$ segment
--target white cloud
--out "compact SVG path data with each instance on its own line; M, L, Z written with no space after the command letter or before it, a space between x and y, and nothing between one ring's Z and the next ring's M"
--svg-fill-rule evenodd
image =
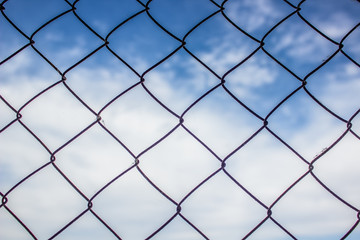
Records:
M358 93L360 90L360 72L357 66L339 54L333 60L335 64L331 62L324 66L324 69L319 72L319 74L315 74L309 81L308 89L326 106L341 117L348 120L359 108L360 97ZM340 63L339 60L346 60Z
M254 88L270 84L274 82L278 74L278 69L273 68L273 63L266 59L259 57L255 55L244 64L244 66L240 66L239 69L234 71L235 74L231 74L230 77L229 84L234 86L238 88Z
M134 168L103 191L94 201L94 210L125 239L143 239L159 227L176 212L176 206L155 190ZM266 216L266 210L254 201L223 173L219 172L183 203L182 213L211 238L240 239ZM228 160L227 169L235 178L268 206L298 177L307 170L307 165L269 133L261 133ZM180 126L172 135L140 157L140 167L163 191L178 202L197 184L221 166L219 161ZM36 174L9 195L9 205L39 237L48 238L88 206L86 201L81 198L52 167L48 166L45 170ZM117 175L133 164L134 159L111 137L100 126L96 125L56 154L58 166L89 197ZM356 220L356 213L337 201L309 176L273 207L274 217L298 236L332 233L338 234ZM103 124L137 155L177 125L179 120L159 106L139 85L118 99L102 112ZM184 116L184 124L221 157L225 156L237 147L261 126L261 122L243 113L240 106L228 97L220 87L198 104ZM78 102L60 83L22 110L23 120L53 151L97 119L94 115ZM340 125L300 98L279 109L277 125L272 125L273 116L269 118L270 127L310 161L334 140L334 135L344 130L344 125ZM1 172L1 193L6 192L12 185L38 167L49 161L50 155L17 122L0 134L1 167L6 173ZM315 173L354 205L358 203L358 164L357 138L346 137L344 141L328 153L315 164ZM92 107L98 110L116 95L137 81L131 74L123 74L110 68L79 66L75 72L69 72L67 83ZM4 66L3 75L7 81L2 81L0 92L18 109L32 96L59 79L59 75L50 71L28 70L39 62L22 53ZM179 113L194 99L193 92L202 92L218 82L198 64L190 61L184 64L192 78L196 80L181 88L175 82L182 78L168 69L156 71L146 76L145 85L151 87ZM264 86L273 82L277 75L269 63L255 55L244 69L234 76L235 83L247 94L250 88ZM217 70L224 71L231 65L236 64L239 56L245 56L244 49L222 45L211 52L204 52L202 57L216 65ZM346 65L343 70L350 79L346 84L335 82L326 85L325 98L342 108L347 98L340 103L328 93L341 87L347 92L358 87L357 74L352 65ZM178 217L169 225L174 232L161 232L164 239L177 235L189 240L199 235ZM290 46L294 41L302 47L313 43L308 35L296 38L295 32L289 32L283 46ZM262 236L284 236L272 226L265 229ZM4 238L17 230L18 226L16 222L0 233ZM265 20L254 20L253 29L259 27ZM7 222L8 217L1 208L1 219ZM265 14L272 14L271 10L260 9ZM268 3L259 0L259 8ZM351 91L351 96L356 97L355 91ZM90 227L86 222L81 227ZM76 222L69 230L77 227Z
M248 232L266 215L266 211L220 172L219 177L215 177L203 186L185 201L183 207L183 214L192 221L211 237L225 236L230 240ZM175 213L175 206L169 202L152 188L134 169L131 174L125 176L107 189L94 200L95 210L114 228L128 238L145 236L156 230L168 217ZM143 171L165 192L178 201L200 181L220 167L220 162L183 130L179 129L172 135L140 158ZM259 136L255 137L256 144L252 146L251 142L229 160L228 167L231 174L268 205L289 185L306 170L306 165L290 152L293 158L286 171L293 170L294 175L282 174L283 169L289 162L289 150L279 150L285 148L268 134L265 138ZM97 125L93 136L91 132L85 134L57 154L58 166L81 188L91 196L99 187L132 164L132 158L125 151L122 157L116 152L117 143ZM343 231L345 223L351 222L347 217L353 212L336 202L313 181L299 185L274 208L275 217L300 236L304 234L314 235L318 228L326 232L330 225L334 232ZM149 101L139 98L141 89L127 100L122 107L111 104L108 114L104 114L105 125L130 147L139 152L156 139L152 139L164 124L161 119L167 119L167 113L163 117L161 111L155 111ZM9 195L11 205L38 236L49 236L82 210L86 209L86 202L81 200L73 202L81 205L66 206L70 215L54 213L56 225L49 226L46 230L40 230L39 226L45 226L47 215L36 216L33 212L43 208L51 209L52 205L45 204L50 196L39 198L37 206L31 209L20 200L26 195L33 195L34 189L31 179L21 189ZM239 131L248 129L251 123L242 124L231 122L224 112L226 108L217 108L211 105L203 105L203 111L193 109L201 118L208 119L218 116L215 125L224 126L231 131ZM349 164L343 165L342 171L338 172L337 179L346 179L344 194L350 194L346 197L355 203L358 199L354 191L356 181L358 164L351 158ZM303 138L289 138L291 143L318 151L317 144L308 142L317 134L318 125L306 124L301 130ZM320 158L318 168L321 172L321 179L330 179L330 184L336 188L339 183L332 181L333 170L329 165L323 166L320 161L328 161ZM214 140L209 146L215 149L233 145L233 139L238 138L236 134L227 138L222 136L221 141ZM62 180L55 183L69 190L61 196L63 202L74 198L75 192ZM54 97L55 105L62 104L76 113L79 109L62 101L65 95L60 90L58 98ZM30 121L35 118L40 130L46 133L49 129L39 126L47 126L47 117L33 117ZM338 219L326 218L328 206L337 208ZM201 137L206 142L212 139L210 132L217 130L210 125L207 132L202 132ZM43 188L49 187L42 179L36 188L39 196L43 196ZM15 171L11 174L25 175L14 165L18 161L6 161ZM315 195L323 202L320 209L311 202ZM299 198L303 199L304 208L294 209L292 203L296 205ZM351 142L338 146L337 152L341 153L343 147L353 146L352 139L347 139ZM326 129L335 127L324 118L321 125ZM145 224L142 231L133 229L141 220ZM50 101L39 101L38 109L43 109ZM160 216L159 221L154 223L147 218L156 215ZM279 171L270 181L266 172ZM252 207L243 208L238 199L243 199L245 204ZM189 120L194 116L190 114L185 116L185 126ZM140 180L141 187L148 190L134 190ZM174 90L169 84L166 91L170 94ZM122 222L128 231L113 222ZM14 148L7 149L9 160ZM249 158L255 159L248 163L241 161ZM243 220L237 216L254 216ZM116 133L124 125L123 134ZM44 153L43 162L48 161L48 156ZM119 208L119 200L127 209ZM116 161L125 161L115 168ZM246 171L239 178L237 171ZM268 234L274 234L272 228L268 228ZM95 138L99 141L93 142L88 138ZM279 236L284 233L280 231L274 235ZM329 139L326 134L319 138ZM156 203L147 199L158 199ZM176 119L169 127L177 124ZM205 126L209 122L199 122ZM38 178L45 179L42 173ZM339 158L336 154L332 161ZM70 128L71 122L64 128ZM132 108L140 103L139 108ZM27 153L36 150L31 148ZM176 166L169 162L177 162ZM119 196L119 192L127 193ZM317 196L319 190L323 193ZM31 136L27 141L32 142ZM55 138L61 137L57 133ZM11 133L12 127L7 130ZM125 116L126 120L120 122ZM98 143L100 148L96 150ZM92 162L86 162L89 158ZM252 180L256 176L257 181Z
M238 47L228 43L229 42L223 42L225 43L217 44L216 47L210 52L205 52L200 55L200 59L204 61L206 63L210 63L210 65L214 68L215 72L224 74L225 72L238 63L243 59L248 56L247 51L248 53L248 48L246 47Z
M304 18L326 35L334 40L339 42L345 35L349 31L354 27L355 27L360 19L357 14L352 14L359 11L359 4L355 1L351 0L341 1L332 0L327 2L330 4L325 5L320 2L315 1L313 2L305 2L302 4L302 8L300 12Z
M67 75L68 81L66 82L70 88L74 90L78 96L96 112L100 111L104 106L119 94L138 82L139 82L139 78L137 76L121 65L115 66L109 64L107 68L103 66L96 67L80 66L71 71Z
M12 58L1 66L1 72L2 82L0 80L1 94L14 108L18 109L34 96L47 87L61 79L60 75L54 70L30 48L28 48Z
M355 26L353 22L349 16L343 12L339 12L332 15L331 15L330 19L325 20L323 19L315 19L315 24L319 26L321 30L324 30L324 33L330 37L334 39L342 39L348 31L349 31Z
M264 25L268 25L278 17L281 13L279 9L275 7L274 3L270 1L262 0L250 1L252 0L246 0L239 2L235 2L228 8L228 13L230 18L235 20L237 22L241 23L241 26L245 26L248 31L252 32L259 29L264 27ZM238 13L241 11L241 14ZM245 9L245 11L241 10Z
M275 47L270 47L270 51L275 53L282 52L286 54L289 57L301 63L307 62L314 63L324 60L328 57L334 52L335 52L336 46L334 46L319 34L312 29L308 26L303 23L298 22L289 24L290 23L285 22L285 24L279 26L272 34L275 37L270 37L270 45ZM265 46L267 50L269 47Z
M226 78L234 91L241 91L241 89L247 88L244 93L250 93L250 88L258 87L272 83L275 79L278 73L278 69L273 67L274 63L269 60L266 56L256 54L228 75ZM221 76L233 67L240 63L244 59L252 52L249 52L250 45L246 44L238 46L235 44L231 44L228 42L237 41L231 35L227 38L230 40L215 45L212 51L207 52L200 54L200 59L213 68L213 70Z

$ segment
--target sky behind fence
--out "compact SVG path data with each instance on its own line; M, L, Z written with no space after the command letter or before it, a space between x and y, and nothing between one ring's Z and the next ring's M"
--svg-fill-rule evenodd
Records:
M222 239L359 239L360 160L360 46L360 4L354 0L332 1L203 0L103 1L86 0L74 1L7 0L2 2L0 22L0 189L2 200L0 211L0 239Z

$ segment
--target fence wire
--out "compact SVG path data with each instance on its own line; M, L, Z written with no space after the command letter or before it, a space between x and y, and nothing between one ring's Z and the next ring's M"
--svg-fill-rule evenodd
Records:
M307 177L311 177L337 201L353 212L357 217L340 239L347 239L358 226L360 219L360 209L344 199L322 181L314 171L317 162L347 135L351 135L360 141L360 136L352 128L354 119L358 116L360 109L353 113L349 119L345 119L331 110L312 93L307 86L307 80L330 62L336 56L343 55L355 67L360 68L360 63L344 50L344 42L359 28L360 22L346 33L340 41L336 41L322 32L303 16L301 7L311 0L303 0L296 5L286 0L281 1L293 9L290 13L273 26L260 38L253 36L235 23L225 10L229 1L225 0L220 3L213 0L207 2L217 9L193 26L181 37L158 22L152 11L152 4L157 0L150 0L146 2L134 0L142 9L120 22L105 36L94 30L78 13L77 5L85 0L65 1L69 8L52 18L30 34L26 34L7 13L7 4L15 0L6 0L1 3L1 13L5 20L28 42L0 62L6 69L6 63L17 56L23 53L25 49L30 50L42 58L52 68L58 73L60 80L48 86L40 91L19 108L14 107L11 101L0 95L0 100L14 113L14 118L5 125L0 131L0 135L4 133L18 123L31 135L34 141L40 143L47 152L49 157L49 161L24 177L7 191L0 193L2 198L0 209L5 210L27 233L30 238L35 239L39 238L33 231L27 222L17 214L17 209L10 208L9 204L12 200L12 193L30 179L37 175L45 169L50 167L54 169L80 197L86 201L87 205L83 211L61 228L56 231L49 239L56 239L72 225L81 219L87 213L91 213L116 239L124 239L121 233L117 232L113 227L116 223L108 221L93 208L94 200L113 184L120 181L131 172L137 171L163 199L174 205L174 211L172 215L152 232L146 239L154 238L162 231L167 228L174 219L181 219L196 232L199 238L210 239L207 229L203 229L189 219L184 212L184 203L206 183L219 174L223 174L238 186L238 190L248 195L253 201L264 209L266 216L253 227L242 239L249 238L267 222L271 222L290 238L295 239L299 238L280 221L274 215L274 208L290 191ZM255 139L262 132L268 132L288 149L297 156L298 160L306 164L308 168L300 177L286 188L270 205L265 203L247 188L229 172L227 165L228 159L236 153L240 152L247 144ZM180 129L184 130L219 162L218 169L200 182L179 201L174 200L166 191L156 184L154 180L143 171L141 157L154 148L161 147L161 143ZM118 173L116 177L102 186L94 195L90 196L84 193L67 175L58 164L57 155L73 143L82 135L96 126L100 126L102 130L118 143L120 148L124 149L132 156L133 164L126 170ZM222 158L187 126L187 115L189 111L199 104L217 89L222 89L224 94L228 95L262 123L261 127L253 132L251 136L229 154ZM270 117L286 102L299 92L303 92L314 102L327 112L329 116L340 121L345 127L345 131L329 146L311 160L307 159L290 144L280 137L277 132L269 127ZM102 113L127 93L140 88L163 109L170 113L178 122L171 130L137 154L122 141L122 137L111 131L102 120ZM235 95L227 85L227 76L242 66L258 52L264 53L268 56L279 66L298 80L298 87L284 98L264 117L260 116L255 110L248 106ZM54 88L60 86L74 97L82 105L84 109L91 112L95 120L54 151L46 144L46 140L42 139L23 119L23 114L30 104ZM165 102L160 100L155 93L151 91L147 82L147 74L177 55L180 50L184 50L188 56L199 63L218 80L217 84L201 95L180 114L175 113ZM118 93L116 97L102 106L101 110L96 111L87 103L69 83L72 79L67 77L68 73L72 71L85 61L97 54L101 50L105 50L112 55L138 77L138 81L127 89ZM309 28L314 30L324 40L336 47L336 51L332 53L304 77L299 76L285 63L277 59L268 48L266 43L269 35L291 17L296 16ZM221 17L233 26L237 31L257 45L255 50L224 74L220 75L203 61L197 54L188 47L188 37L205 23L216 17ZM177 42L177 47L155 64L143 72L139 72L112 48L110 37L125 26L127 22L140 17L144 17L156 24L158 30L166 34ZM55 22L59 22L68 15L74 15L78 22L90 30L94 37L103 43L72 66L63 71L42 52L34 39L41 32Z

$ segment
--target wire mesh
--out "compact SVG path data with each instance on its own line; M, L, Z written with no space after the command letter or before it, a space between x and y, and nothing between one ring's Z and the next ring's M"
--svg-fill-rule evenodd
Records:
M41 238L32 228L30 223L10 203L17 200L16 190L26 187L26 183L50 169L66 187L57 191L71 191L82 204L81 210L61 227L45 238L52 239L61 238L73 226L90 214L110 233L109 238L126 239L126 228L116 227L117 222L107 218L105 213L96 208L96 201L110 190L112 185L121 183L128 176L135 173L137 181L145 181L160 199L155 205L165 202L172 207L172 213L149 233L144 239L160 238L162 232L171 227L171 223L179 220L192 230L193 236L188 239L213 239L209 233L211 229L204 228L202 224L193 220L189 212L191 199L207 184L221 175L231 184L236 184L236 191L249 197L251 203L262 209L256 224L247 229L246 233L238 238L245 239L254 237L269 222L282 233L284 238L295 239L301 238L276 215L276 208L285 201L292 190L309 179L313 180L337 202L352 213L351 223L339 239L350 239L360 220L360 211L358 207L344 198L324 182L316 173L317 165L347 136L355 137L357 145L360 137L353 127L353 123L359 115L360 109L356 109L347 119L332 110L312 92L307 83L311 82L311 78L324 69L339 56L346 58L353 68L360 68L359 62L348 53L346 46L346 40L359 30L360 22L354 26L337 41L325 34L302 15L302 7L311 1L302 0L296 5L286 0L280 2L292 10L259 37L249 33L233 19L226 10L231 1L225 0L221 2L210 0L206 3L214 9L209 15L198 17L199 21L181 34L173 31L157 19L152 7L157 1L131 1L137 8L126 18L121 20L105 34L95 30L79 12L86 2L82 0L71 1L63 0L67 7L60 10L31 32L25 32L7 12L7 5L16 0L6 0L1 3L1 12L4 19L25 43L6 56L0 63L3 72L8 68L7 64L28 51L42 59L46 66L56 71L55 81L42 87L19 107L15 106L2 91L0 97L1 103L14 117L5 121L0 131L0 135L5 136L17 124L21 127L23 135L27 135L35 144L41 144L42 154L50 160L40 164L29 173L24 174L21 179L8 188L2 186L1 193L2 201L0 207L8 222L13 222L26 232L26 237L33 239ZM289 151L303 167L300 174L289 184L269 203L263 200L231 170L233 159L263 134L267 133L287 151ZM278 121L274 116L284 105L301 93L306 95L307 99L326 112L327 116L338 122L342 129L339 135L326 147L318 150L318 154L311 158L307 157L271 127L271 123ZM119 158L130 158L125 169L119 171L117 166L113 166L116 175L92 192L80 187L67 173L61 165L61 154L72 147L85 135L96 129L116 143L116 148L120 149ZM150 153L163 148L163 144L180 132L190 138L194 145L199 145L211 161L210 165L218 166L205 174L199 173L199 177L180 199L173 198L166 186L158 184L157 176L149 173L145 164L151 165ZM219 154L218 149L210 144L197 129L193 129L190 125L193 112L216 92L228 98L260 125L257 129L249 129L250 133L247 137L240 136L241 143L225 154ZM230 77L234 72L239 71L258 54L263 54L270 58L273 64L296 80L296 86L264 114L260 114L229 87ZM120 111L115 105L130 93L136 91L141 92L148 102L153 102L164 116L172 119L165 131L160 131L138 150L128 144L124 136L111 126L103 116L111 108ZM215 83L199 95L179 112L174 110L166 100L158 96L158 89L154 89L150 75L180 54L184 55L192 61L213 78ZM57 147L53 147L26 118L33 105L45 95L52 94L54 89L59 89L69 95L75 101L68 106L77 105L76 109L86 112L87 126L76 128L77 134L72 133ZM287 63L279 59L271 47L270 40L272 34L294 17L334 49L321 63L313 67L302 76ZM72 86L72 72L86 62L105 51L107 58L114 58L116 63L137 79L112 97L100 104L98 110L81 96L80 91ZM215 18L221 18L255 47L233 66L220 74L217 67L207 63L191 45L192 36L204 25L209 23ZM133 63L135 59L128 59L112 45L117 41L114 35L121 34L128 24L140 18L149 22L174 45L172 49L157 57L156 62L140 71ZM38 43L45 37L40 34L56 23L60 23L70 16L81 26L85 27L97 45L78 59L74 57L70 66L61 71L62 65L57 63L56 58L51 58L42 48L44 43ZM206 205L210 201L215 207L224 204L214 199L205 199L202 204ZM137 131L136 124L148 126L140 114L140 120L128 131ZM36 202L38 193L30 192L29 198ZM72 199L56 199L54 204L59 204ZM5 167L1 179L8 178ZM150 45L139 51L152 51ZM72 129L72 119L69 119L68 127ZM138 214L142 214L142 207L138 205ZM50 106L49 109L59 109L61 106ZM249 215L243 214L242 219L250 219ZM36 7L40 9L45 5L45 1ZM132 194L119 191L116 195ZM117 214L121 214L121 210L111 209ZM163 158L176 158L173 154ZM140 132L138 138L144 138L145 136ZM153 158L161 158L161 152ZM14 159L22 167L20 159ZM189 155L196 159L188 148ZM130 99L129 108L134 106ZM258 181L255 173L253 181ZM116 208L124 208L120 203ZM69 239L79 239L76 235ZM15 149L20 152L27 149ZM93 147L103 142L96 142ZM136 228L142 227L140 222ZM245 160L243 167L248 164ZM229 193L228 198L234 197ZM182 240L187 237L179 236ZM354 103L359 108L359 103ZM309 196L312 201L317 201Z

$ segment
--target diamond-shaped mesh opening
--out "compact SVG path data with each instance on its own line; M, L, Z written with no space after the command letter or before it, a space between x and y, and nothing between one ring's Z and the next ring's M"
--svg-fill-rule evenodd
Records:
M35 1L19 0L15 1L2 1L6 10L6 14L11 21L22 31L29 36L44 24L48 21L61 14L67 11L72 8L64 1L59 0L51 1L33 0ZM40 4L44 7L39 7Z
M289 20L284 22L281 24L269 34L265 40L265 44L264 48L280 62L288 68L292 72L300 77L304 77L325 61L337 50L338 46L333 43L318 33L304 22L299 20L298 16L293 15Z
M12 26L5 18L5 17L1 15L0 18L1 25L2 27L2 31L8 33L6 34L1 34L0 37L0 62L4 61L8 57L19 49L20 49L28 43L28 40L23 36L15 29ZM9 45L1 44L5 42L9 42L10 44Z
M288 95L298 87L300 83L297 79L271 60L267 55L261 51L257 51L252 57L226 76L226 82L225 86L242 102L247 106L254 110L258 114L264 117L284 99Z
M154 1L149 4L150 10L149 12L154 19L170 32L172 33L180 39L184 37L186 33L190 31L193 26L197 24L202 20L218 10L217 6L210 4L208 0L200 0L196 1L186 0L179 2L180 1L175 1L157 0L159 1Z
M360 179L359 175L360 165L356 156L359 154L359 144L354 136L348 133L332 150L325 154L314 164L315 168L313 171L316 176L323 182L336 194L343 199L357 208L359 208L360 206L359 202L360 198L359 194L354 194L359 187ZM343 152L348 152L344 157Z
M66 175L86 196L90 197L119 174L126 170L134 161L131 155L114 139L110 136L99 126L94 126L70 144L56 155L56 164ZM102 145L98 145L99 141L103 143Z
M286 3L281 1L275 8L273 3L277 0L270 0L266 1L260 0L245 0L243 1L226 1L225 8L225 13L228 18L235 24L244 31L250 34L259 40L276 24L285 17L289 14L295 10Z
M118 1L116 0L108 0L105 5L101 2L94 0L86 1L78 1L76 4L76 14L93 29L101 35L104 39L111 31L111 30L124 21L129 17L143 10L143 7L135 0Z
M93 201L94 206L93 210L107 222L121 238L128 239L145 239L159 228L175 213L176 207L173 203L170 202L148 183L136 169L133 169L123 175L101 192ZM148 218L152 218L154 221L147 221ZM138 227L140 223L141 228Z
M7 210L4 207L0 209L0 220L2 224L1 228L0 237L3 239L15 240L20 239L28 240L33 239L31 235L21 226ZM3 229L7 229L9 231L3 231Z
M355 1L343 1L329 0L326 5L319 5L312 1L308 1L301 5L301 15L304 17L313 25L327 36L337 41L341 41L344 35L352 29L360 20L359 15L353 15L355 16L350 18L345 14L342 13L345 11L360 12L360 5Z
M184 130L180 128L159 144L142 156L140 158L140 167L149 178L163 191L176 201L180 201L182 199L194 188L220 167L220 162L205 148Z
M118 56L124 60L141 74L173 52L181 43L162 31L159 31L159 27L146 16L146 13L143 12L135 18L129 20L109 36L109 46ZM138 31L133 31L134 27Z
M40 167L48 162L50 157L48 153L44 147L24 128L17 122L4 130L0 136L0 148L1 152L0 165L0 177L1 181L0 188L1 192L5 193L11 189L14 185ZM19 149L23 149L20 152Z
M184 117L184 125L191 131L204 143L214 151L218 156L225 157L229 154L249 138L262 126L262 122L239 104L235 100L225 93L224 88L218 88L192 108ZM216 101L225 101L228 103L222 106L214 107ZM234 128L235 125L244 125L248 126L243 128L238 127Z
M60 83L42 94L28 105L21 111L22 117L22 122L34 132L51 150L55 150L64 144L96 120L95 116L78 101L72 94L68 92L66 88Z
M182 205L182 214L194 224L202 231L205 231L207 235L210 239L240 239L245 237L266 215L266 210L247 194L229 178L224 173L220 172L204 184L185 201ZM210 199L215 199L215 201L207 201Z
M203 94L204 94L219 83L219 79L212 74L182 49L175 54L175 55L146 75L146 87L161 101L165 103L171 110L180 115L182 113Z
M70 240L74 238L81 240L90 239L88 240L105 239L114 240L118 239L116 235L112 234L105 225L100 222L92 213L88 212L77 220L71 225L58 235L57 239Z
M59 74L54 70L37 54L28 48L22 51L22 54L16 55L8 61L0 66L1 72L1 80L0 82L1 94L14 108L18 109L31 99L36 95L56 82L60 79Z
M307 165L285 146L266 131L262 131L251 141L227 160L227 171L239 182L260 200L268 206L269 206L290 186L307 171ZM263 149L260 151L257 149Z
M346 206L334 197L317 183L312 177L308 175L279 201L279 203L273 208L274 215L273 217L278 221L298 239L311 239L315 237L319 238L336 239L340 239L355 222L356 220L356 212ZM298 216L298 219L304 218L308 219L306 222L293 220L290 216ZM332 211L328 211L328 209L332 209ZM326 215L326 218L321 217Z
M105 105L121 93L135 84L139 81L138 77L124 64L103 47L102 49L97 52L90 58L83 62L77 67L71 70L66 76L67 80L66 82L69 87L74 90L79 97L88 105L96 111L100 111Z
M239 63L248 57L252 52L256 50L259 44L238 30L221 16L219 13L202 24L187 37L186 42L186 48L190 50L196 57L213 71L220 76L224 74Z
M177 125L178 121L174 116L162 107L144 91L141 86L138 86L131 91L127 92L106 108L102 114L103 120L103 124L118 137L120 141L122 141L135 153L139 153L149 147L154 143L159 140Z
M325 149L329 147L335 141L346 131L346 126L343 122L327 112L309 97L304 91L301 91L296 93L287 101L278 108L269 118L269 128L289 144L292 148L300 153L303 157L309 161L313 159ZM312 114L306 114L310 112ZM281 122L280 118L283 119Z
M360 97L358 93L360 90L360 69L356 65L349 61L342 55L338 54L327 64L308 79L309 84L307 85L307 89L314 95L329 109L341 117L347 119L349 119L359 108Z
M71 67L97 48L102 45L103 42L85 26L80 22L77 19L72 13L68 13L61 18L61 21L57 19L47 25L37 33L34 37L35 44L33 46L38 50L49 60L59 67L61 71L64 71Z
M39 238L49 238L58 232L64 226L82 212L86 207L86 203L55 169L48 165L29 179L20 185L7 196L8 200L7 206L21 219L35 235L39 236ZM42 227L45 225L49 226L46 228ZM72 199L69 201L66 199Z

